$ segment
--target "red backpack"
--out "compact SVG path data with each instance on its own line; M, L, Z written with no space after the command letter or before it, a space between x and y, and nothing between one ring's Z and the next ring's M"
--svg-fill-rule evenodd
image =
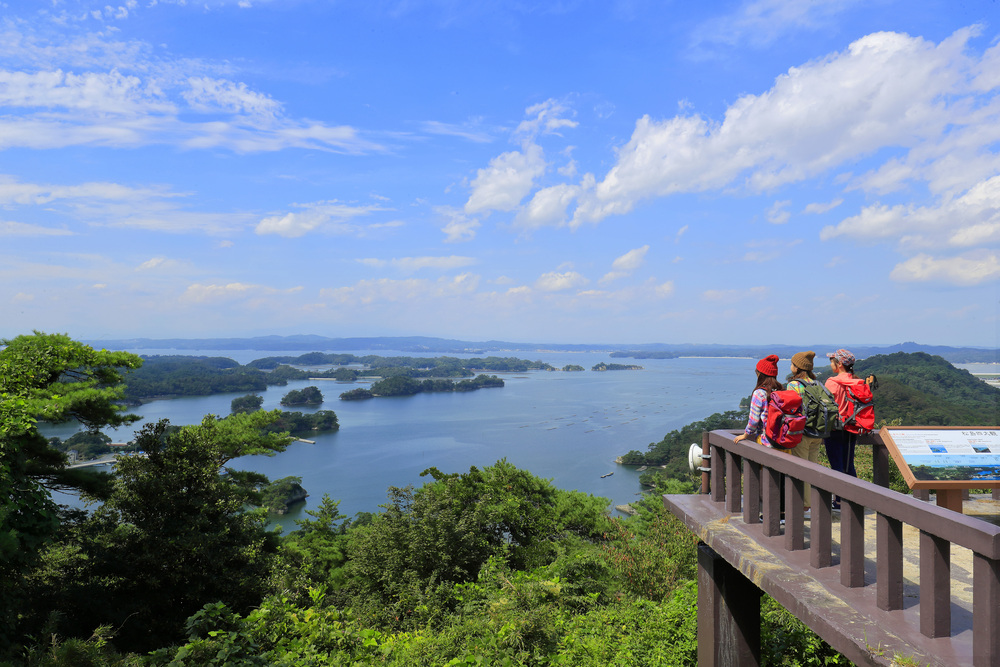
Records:
M787 449L795 448L801 441L806 422L806 418L802 411L802 400L798 393L793 390L772 391L768 401L765 434L768 441L776 447Z
M874 417L873 394L865 379L853 378L842 384L846 391L847 400L845 408L845 414L841 415L844 429L851 433L870 433L874 428Z

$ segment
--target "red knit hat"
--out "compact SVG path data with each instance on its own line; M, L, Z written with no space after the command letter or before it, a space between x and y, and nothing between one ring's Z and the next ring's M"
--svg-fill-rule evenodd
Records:
M777 364L779 360L778 356L772 354L759 361L756 366L757 371L765 375L772 377L776 377L778 373Z

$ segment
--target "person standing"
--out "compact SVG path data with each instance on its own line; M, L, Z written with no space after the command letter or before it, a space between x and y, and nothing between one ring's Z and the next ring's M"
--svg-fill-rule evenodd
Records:
M831 393L836 401L841 419L845 425L845 429L833 431L829 437L824 439L825 449L832 469L857 478L854 460L857 440L861 429L856 423L855 408L851 403L851 399L846 386L859 383L870 382L871 378L865 381L858 381L853 374L856 359L852 353L845 349L839 349L835 352L827 354L834 375L825 381L825 386ZM834 509L840 509L839 496L833 503Z
M815 351L798 352L791 358L791 375L787 384L787 389L796 391L803 400L805 406L805 389L807 384L816 383L816 376L813 371ZM823 439L819 437L814 437L804 434L800 443L788 452L802 459L818 463L820 450ZM811 501L811 485L805 482L803 491L805 511L809 513Z

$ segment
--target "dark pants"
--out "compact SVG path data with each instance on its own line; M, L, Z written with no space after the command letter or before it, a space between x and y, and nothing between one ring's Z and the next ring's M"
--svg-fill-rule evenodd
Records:
M831 469L857 478L854 460L857 435L844 431L833 431L829 437L824 439L824 444ZM839 506L840 497L836 497L835 506Z

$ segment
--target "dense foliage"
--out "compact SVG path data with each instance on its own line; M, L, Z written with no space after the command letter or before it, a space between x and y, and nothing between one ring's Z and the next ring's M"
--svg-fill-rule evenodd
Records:
M0 572L8 618L0 658L27 665L401 665L696 665L696 537L663 508L658 493L690 490L686 451L706 430L743 427L745 412L720 413L670 433L643 452L629 451L622 462L658 466L648 480L658 492L634 504L639 514L625 520L608 518L606 500L559 488L504 461L458 474L428 469L423 487L390 488L381 512L346 518L328 496L285 538L266 530L263 510L246 511L294 495L298 478L286 478L269 487L263 476L228 469L227 463L237 456L278 451L288 444L289 412L252 410L222 419L207 417L201 425L172 429L162 422L139 431L136 441L146 456L121 460L104 504L92 514L68 513L59 518L50 504L23 504L30 496L4 495L2 548L16 522L30 517L45 529L33 534L29 556L19 561L3 550L6 566L17 565L14 578ZM32 353L10 360L0 356L13 378L32 378L22 386L44 389L31 404L32 390L11 393L9 380L0 399L0 462L17 473L15 449L44 409L52 419L80 415L88 424L127 419L113 408L117 370L101 376L106 381L88 404L68 398L76 388L48 386L22 366ZM766 665L848 664L787 612L765 597L761 655ZM397 374L383 380L392 386L418 388L428 381ZM881 411L890 412L886 383L897 375L879 369ZM962 394L948 379L939 383L964 402L973 407L981 393ZM870 475L870 454L858 454L859 476ZM92 358L127 367L130 357ZM46 407L61 400L69 401L59 410ZM10 498L22 504L11 514Z
M261 493L261 506L270 512L281 514L287 512L289 504L302 501L308 496L305 490L301 485L302 477L288 476L269 483L263 489Z
M309 386L299 390L292 390L283 396L280 402L282 406L318 405L322 403L324 399L320 390L315 386Z
M473 379L463 379L456 383L447 379L428 379L421 381L402 375L392 376L374 383L369 390L361 389L354 390L341 394L341 400L356 400L364 398L375 397L408 396L423 392L452 392L473 391L481 388L504 387L504 381L494 375L489 376L480 374Z
M956 368L943 358L920 352L908 354L900 352L894 354L873 356L856 362L855 373L860 376L877 375L879 382L876 397L876 414L879 419L899 420L905 425L1000 425L1000 389L986 384L965 370Z
M630 370L643 370L642 366L631 364L623 364L600 362L592 367L591 371L607 371Z
M231 359L218 357L153 356L145 358L142 368L132 373L128 382L126 397L131 400L138 401L152 398L203 395L231 392L256 392L265 390L269 384L283 384L288 381L269 382L277 378L254 368L242 366Z

